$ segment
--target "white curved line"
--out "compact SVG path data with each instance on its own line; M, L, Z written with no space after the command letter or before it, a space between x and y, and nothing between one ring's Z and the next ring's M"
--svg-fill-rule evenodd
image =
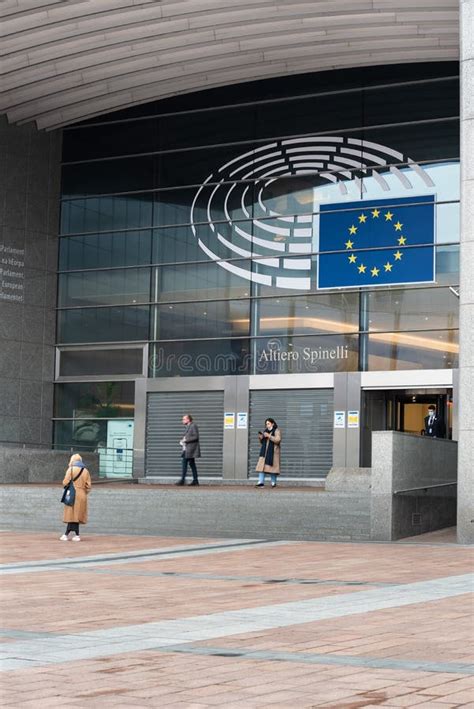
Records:
M263 285L271 285L271 276L266 276L259 274L252 273L227 262L221 261L217 255L212 252L199 238L198 243L199 247L214 261L217 261L219 266L249 281L257 282Z
M426 185L430 187L434 187L434 183L429 176L420 166L409 158L408 157L408 162L413 170L419 175Z
M268 163L258 167L242 176L241 177L240 179L247 179L253 175L257 172L268 167L275 165L281 165L286 163L283 159L277 159L279 160L271 161ZM269 174L271 173L266 173Z
M235 188L236 184L234 183L227 192L227 193L224 200L224 213L229 222L232 223L232 219L229 214L228 209L228 200L231 193L234 188Z
M276 287L283 288L303 290L310 290L311 286L311 278L301 278L281 277L281 276L276 278Z
M264 187L261 187L258 194L258 201L262 209L265 213L268 213L267 207L263 204L262 198L262 194Z
M258 162L260 162L269 159L267 158L282 156L281 151L277 151L266 155L262 156L248 162L232 171L229 175L231 177L233 176L242 170L246 169L246 168L251 166Z
M337 163L343 163L350 166L355 167L359 169L366 169L367 165L361 161L356 161L352 159L345 157L341 155L331 156L337 168L338 167Z
M405 174L395 166L391 166L390 168L390 172L396 176L407 189L411 189L414 187L413 186Z
M321 177L323 177L328 180L334 183L335 183L338 181L337 177L330 173L328 173L324 172L326 173L321 173Z
M268 266L274 268L279 268L280 266L280 259L276 258L267 259L263 258L261 259L254 259L254 262L259 264L261 265Z
M285 251L285 245L282 243L273 243L259 238L249 234L234 223L234 230L242 237L250 242L271 250L280 252Z
M326 163L317 163L308 162L306 163L294 163L293 166L295 168L324 168L325 164ZM329 159L329 156L319 156L323 159Z
M277 143L272 143L258 148L256 148L248 152L238 156L224 164L223 166L219 168L218 172L222 172L229 166L256 153L259 153L277 146Z
M296 144L303 143L319 142L338 143L342 143L344 138L336 137L325 137L315 136L313 137L304 137L296 139L288 139L282 141L282 145Z
M377 164L382 165L386 165L387 161L372 153L367 152L363 147L361 150L355 150L350 148L344 147L342 152L357 155L363 155L364 159L368 160L367 159L371 160Z
M243 257L250 258L254 255L252 252L248 251L237 246L231 242L226 239L223 235L217 232L217 237L220 242L224 244L227 248Z
M403 154L388 147L371 141L350 138L346 141L350 144L355 145L366 146L372 149L378 150L383 153L390 155L397 158L401 161L403 161Z
M384 191L390 191L390 188L388 184L384 178L379 174L377 170L373 170L371 174L377 183L381 186Z
M221 185L223 181L223 178L215 187L210 196L208 200L207 209L208 222L212 222L213 220L211 216L210 209L211 203L214 195L217 191Z
M245 203L245 196L251 185L247 185L244 190L241 196L241 203L242 209L246 217L250 218L250 214L247 209Z
M296 153L301 153L299 152L305 153L309 150L306 146L301 148L290 148L285 151L289 154ZM313 150L315 151L320 150L332 152L336 152L337 148L329 146L314 146ZM306 159L312 159L315 157L319 157L312 154L305 154L300 157Z
M191 206L190 216L191 218L191 222L194 222L193 213L196 202L200 193L204 188L207 182L212 178L213 174L212 172L204 181L198 190L195 196Z
M278 235L283 236L290 236L291 233L289 229L286 228L273 226L257 219L253 220L254 225L267 232Z
M305 254L311 253L312 247L311 243L298 243L296 244L290 244L288 250L290 253L294 253Z
M275 168L260 176L259 179L267 177L273 174L275 174L288 169L288 165L284 165L286 166ZM280 176L280 177L293 176L291 172L287 172Z
M283 261L283 268L291 270L311 270L311 259L305 258L284 258Z

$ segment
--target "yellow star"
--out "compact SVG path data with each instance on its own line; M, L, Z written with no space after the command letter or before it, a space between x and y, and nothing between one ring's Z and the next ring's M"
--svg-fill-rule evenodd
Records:
M365 273L367 267L363 264L361 264L358 266L358 270L360 274Z
M373 277L375 276L376 278L379 274L379 269L375 267L372 270L371 268L371 273Z
M397 253L394 253L395 260L401 260L403 254L399 251L395 252Z
M357 230L357 227L353 225L349 228L349 233L352 235L356 234Z
M353 254L351 254L348 258L349 262L351 263L355 263L357 258L358 257Z
M396 231L400 231L402 228L403 224L398 221L398 222L394 224L394 227Z
M367 216L364 214L360 214L358 218L360 223L365 223L367 219Z
M345 242L346 249L352 249L354 241L353 243L351 240L347 240L349 241Z
M387 262L384 266L384 268L386 272L390 272L392 269L393 265L389 262Z
M384 216L385 216L386 221L388 221L392 219L393 215L394 214L389 211L387 212L386 212Z
M401 235L398 239L399 246L400 245L405 245L406 241L406 237L402 236Z
M380 213L380 210L376 209L375 208L372 212L372 213L373 218L378 218Z

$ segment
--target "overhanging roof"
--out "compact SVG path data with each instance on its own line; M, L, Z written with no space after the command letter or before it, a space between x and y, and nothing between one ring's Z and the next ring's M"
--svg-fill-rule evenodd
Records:
M1 4L3 46L1 110L13 124L35 120L39 128L52 129L115 110L182 93L240 82L329 69L406 62L452 60L459 56L459 0L241 0L148 0L3 0Z

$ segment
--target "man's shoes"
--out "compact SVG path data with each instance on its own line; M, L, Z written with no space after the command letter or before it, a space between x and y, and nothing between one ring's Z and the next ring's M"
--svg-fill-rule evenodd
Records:
M194 480L188 484L190 485L188 486L199 486L199 484L198 480Z
M184 485L184 480L180 480L176 482L175 481L175 485L179 486L182 485L180 486Z
M76 534L76 535L73 536L72 539L73 542L80 542L81 540L80 536Z
M275 488L276 487L276 483L272 482L271 485L272 488Z
M63 534L59 539L62 541L68 541L69 538L68 537L66 534Z
M258 483L254 486L259 488L261 487L264 487L264 483Z

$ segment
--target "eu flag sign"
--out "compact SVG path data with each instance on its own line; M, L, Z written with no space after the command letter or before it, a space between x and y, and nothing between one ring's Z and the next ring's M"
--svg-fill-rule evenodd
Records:
M434 254L434 195L407 198L334 204L321 206L320 217L320 228L318 282L318 289L332 288L433 282L435 273Z

